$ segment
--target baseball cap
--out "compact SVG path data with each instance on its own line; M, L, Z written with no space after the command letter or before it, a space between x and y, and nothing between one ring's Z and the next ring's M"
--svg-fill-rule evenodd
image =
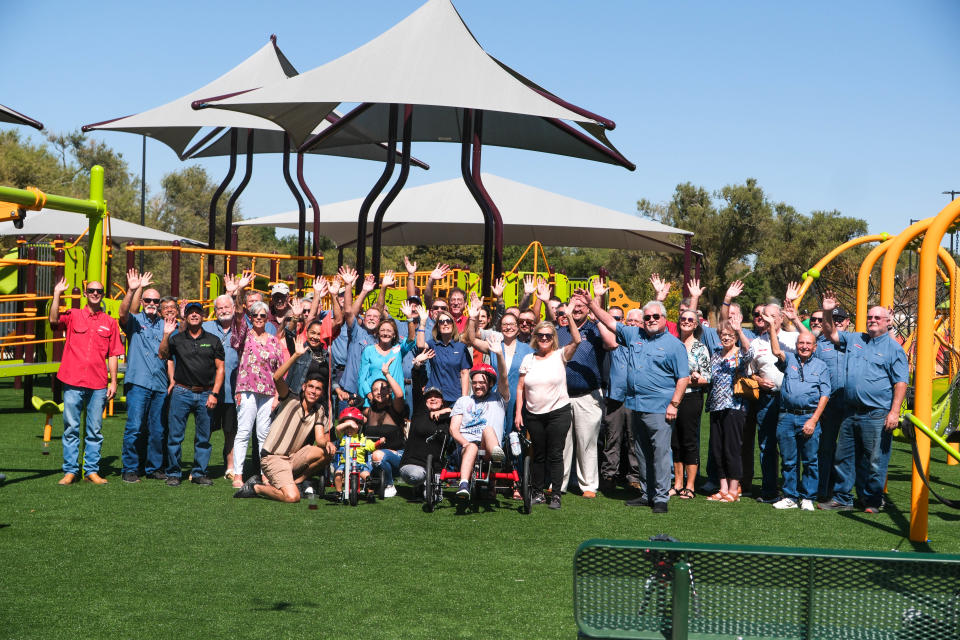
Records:
M289 295L290 291L289 286L285 283L280 282L273 285L271 289L271 295L278 294Z
M438 388L434 386L429 386L424 389L423 394L425 398L430 395L434 394L442 397L442 391Z
M195 311L203 315L204 312L202 304L198 302L190 302L185 306L184 311L184 317L193 311Z
M845 320L850 317L847 312L843 308L838 306L833 309L832 314L834 320Z

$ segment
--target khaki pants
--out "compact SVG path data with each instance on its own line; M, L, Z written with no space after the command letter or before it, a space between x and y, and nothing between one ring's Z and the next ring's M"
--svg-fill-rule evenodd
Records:
M597 447L603 415L603 397L599 389L584 395L570 398L570 403L572 414L572 428L568 431L563 453L564 473L561 486L566 489L571 472L574 446L576 444L577 460L577 478L581 491L589 491L596 492L599 487L599 480Z

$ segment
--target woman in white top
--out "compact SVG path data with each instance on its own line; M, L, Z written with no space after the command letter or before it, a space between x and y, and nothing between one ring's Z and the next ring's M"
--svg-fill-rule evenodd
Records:
M531 483L534 489L534 504L544 504L545 473L548 468L552 485L551 509L561 508L561 483L563 475L563 449L572 419L567 389L565 364L573 355L581 340L580 333L576 331L571 332L572 342L560 349L555 326L550 322L542 321L535 328L530 342L535 352L524 357L520 365L515 415L515 425L516 429L526 428L533 445L531 472Z

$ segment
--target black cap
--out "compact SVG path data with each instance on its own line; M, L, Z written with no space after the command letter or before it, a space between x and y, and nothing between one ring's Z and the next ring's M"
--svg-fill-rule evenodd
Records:
M832 310L832 315L835 321L838 320L845 320L849 318L848 314L843 308L838 306Z
M411 296L406 300L412 304L416 304L420 306L424 305L423 304L422 301L420 297L416 295Z
M442 391L438 388L434 386L430 386L425 388L423 392L423 396L426 397L429 395L434 394L438 395L442 397Z

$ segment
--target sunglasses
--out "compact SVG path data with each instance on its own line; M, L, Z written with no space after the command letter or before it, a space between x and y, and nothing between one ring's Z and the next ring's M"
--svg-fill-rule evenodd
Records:
M550 340L554 337L552 333L537 333L535 337L539 340Z
M616 322L622 322L623 320L623 316L610 315Z
M453 324L452 320L448 318L444 318L437 321L437 324L441 325L448 324Z
M691 317L687 317L685 318L681 318L680 321L682 323L695 323L697 320L697 318Z
M141 301L145 304L159 304L160 300L160 298L148 298L144 297Z
M822 323L824 318L820 317L812 317L811 316L810 321L811 324L816 323Z
M87 288L86 287L85 292L90 295L103 295L105 289L101 288Z
M867 320L881 320L885 319L885 317L881 315L867 315Z
M557 316L555 317L561 317L565 316L565 312L563 311L557 311L555 315Z
M519 325L529 326L534 324L534 321L530 320L522 319L518 322L518 326Z
M657 320L661 319L662 315L660 314L650 314L646 315L643 315L642 317L644 321Z
M431 307L431 310L446 310L449 308L445 306L435 305Z
M753 317L756 318L761 318L762 320L762 312L754 312Z
M266 318L268 317L266 313L260 313L256 314L253 314L251 317L256 319L261 318Z

